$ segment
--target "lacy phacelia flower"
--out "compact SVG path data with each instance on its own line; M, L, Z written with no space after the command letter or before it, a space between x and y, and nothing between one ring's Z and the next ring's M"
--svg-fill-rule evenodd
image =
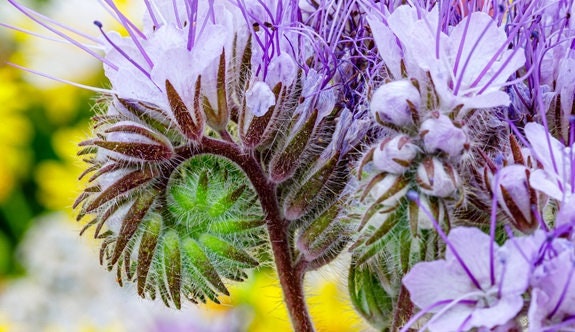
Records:
M439 22L440 10L437 5L429 11L422 7L404 5L395 9L391 14L375 13L371 16L369 21L373 28L375 41L381 55L395 78L399 78L400 68L398 59L402 59L409 75L424 80L423 72L430 72L436 92L440 98L441 108L448 111L461 104L465 109L476 108L485 108L508 105L510 101L507 93L499 90L513 73L525 63L525 57L521 48L508 49L508 38L503 26L497 26L497 22L484 12L473 12L446 32L442 27L444 22ZM386 28L382 28L383 16L387 22Z
M413 303L426 312L435 314L425 325L432 331L465 331L474 327L490 329L504 324L513 319L523 306L523 294L528 287L530 263L510 241L500 248L495 243L492 256L490 249L491 238L478 229L461 227L450 230L445 260L418 263L404 276L403 283L409 291Z
M339 64L332 54L317 54L312 51L326 45L320 34L305 23L295 1L163 0L147 1L143 29L138 28L109 0L101 2L121 24L128 36L105 31L102 23L95 21L102 37L89 39L99 43L105 53L103 57L64 33L68 29L11 0L12 5L42 25L100 60L112 85L103 98L105 112L94 117L94 138L81 142L81 152L89 166L80 178L88 178L89 185L73 204L80 209L78 219L91 218L82 231L93 228L95 237L102 240L100 262L116 272L118 282L135 281L139 296L153 298L160 297L166 305L180 307L184 298L194 302L219 301L219 295L229 295L225 280L242 281L248 277L247 272L271 255L259 255L270 246L275 256L282 284L303 279L304 272L326 264L338 255L349 241L347 215L340 207L350 194L350 167L358 158L357 148L367 145L364 124L369 112L358 113L340 106L342 84L334 76ZM290 297L291 312L305 308L302 296ZM335 13L327 3L316 14ZM301 257L291 257L297 252L296 243L306 250ZM301 330L304 322L296 322L294 329ZM294 268L296 262L306 264L305 268ZM322 32L330 30L320 25Z
M531 283L532 288L531 295L531 302L528 313L529 325L529 331L560 331L573 329L575 325L575 247L573 243L561 238L554 238L550 236L541 248L540 253L541 261L533 272Z

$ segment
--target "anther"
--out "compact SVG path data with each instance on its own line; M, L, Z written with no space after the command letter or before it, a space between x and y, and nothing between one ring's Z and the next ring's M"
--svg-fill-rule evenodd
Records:
M137 63L127 54L110 39L103 29L103 25L99 20L98 22L97 20L93 22L99 29L103 36L110 45L115 49L131 63L138 69L147 77L151 80L151 75L142 67Z

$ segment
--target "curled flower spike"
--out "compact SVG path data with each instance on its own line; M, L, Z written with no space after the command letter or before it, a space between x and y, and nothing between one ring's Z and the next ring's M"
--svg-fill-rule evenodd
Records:
M305 273L329 263L341 252L350 240L350 215L343 209L354 186L350 167L359 157L358 149L367 144L366 113L341 107L344 84L333 73L341 66L334 55L314 54L315 50L330 50L322 36L328 29L310 18L317 30L306 24L300 9L295 1L159 0L146 1L145 17L141 28L128 19L112 0L101 2L122 25L127 35L107 31L101 22L95 21L105 53L101 60L114 92L105 99L105 112L94 117L94 137L83 142L79 153L90 166L81 177L88 177L89 184L73 205L79 209L78 221L90 217L82 233L91 228L101 241L100 262L110 270L115 270L119 284L135 282L139 296L153 298L159 297L167 305L180 308L185 299L194 302L220 302L220 297L229 295L228 282L246 280L248 271L273 256L294 327L297 331L313 331L304 300L302 282ZM70 41L75 40L47 23L47 19L11 0L14 6ZM333 8L333 4L323 3L316 15L348 12L348 8ZM331 31L330 36L338 41L341 33Z

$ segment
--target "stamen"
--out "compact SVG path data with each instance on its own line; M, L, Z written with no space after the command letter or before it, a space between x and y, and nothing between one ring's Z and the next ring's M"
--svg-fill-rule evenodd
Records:
M457 332L460 332L465 330L465 325L470 321L473 316L472 314L469 314L460 325L457 330Z
M475 43L470 51L457 80L456 85L454 89L454 94L457 95L461 86L464 74L472 58L473 54L477 48L485 33L491 26L495 22L492 20L490 20L481 33L479 39ZM475 82L470 85L470 87L474 87L479 80L479 79L483 77L487 71L487 69L491 66L494 61L494 58L499 55L499 49L491 60L479 75ZM470 20L470 16L468 16L467 21L468 23ZM462 37L462 40L465 40L465 37ZM503 65L500 70L504 68ZM493 80L495 76L491 78ZM458 53L458 58L460 55ZM510 58L506 59L509 60Z
M131 63L138 69L148 78L151 80L151 76L149 72L148 72L141 66L136 62L127 54L110 39L107 34L103 31L103 27L102 23L98 21L94 21L94 25L96 25L97 26L104 37L113 48L115 49Z
M494 265L495 257L495 234L497 218L497 198L494 189L494 193L492 195L491 213L490 218L490 244L489 249L490 253L490 281L492 286L495 285L495 269ZM495 188L499 188L499 178L495 176Z
M172 0L172 2L174 13L178 28L181 29L183 28L183 26L182 24L179 16L179 12L177 7L176 0Z
M110 6L118 16L122 24L126 29L130 37L146 61L150 68L155 67L152 61L139 41L133 32L134 31L140 35L145 41L146 39L145 35L132 23L125 17L117 7L112 0L105 0Z
M571 194L575 193L575 157L573 149L575 148L575 116L571 115L569 119L569 128L570 134L569 141L568 146L569 144L569 161L568 166L570 170L570 174L567 175L570 176Z
M190 0L186 1L189 3L190 8L190 12L188 32L188 38L187 47L188 51L191 51L195 43L196 37L197 18L198 6L198 1Z
M152 21L155 28L157 28L159 27L159 23L155 16L154 11L151 5L149 0L144 0L146 7Z
M13 0L8 0L12 5L25 15L40 25L71 43L84 51L108 66L117 71L119 68L114 64L89 48L83 44L79 42L62 32L52 27L46 23L39 19L34 16L37 15L43 19L45 18L26 7L20 4ZM73 30L62 25L56 24L60 27L75 33ZM95 40L92 36L89 40ZM101 41L96 41L99 43Z
M417 314L413 315L411 319L403 326L399 332L405 332L409 331L411 326L415 324L419 319L427 314L437 307L447 304L448 304L453 300L443 300L435 303L419 311Z
M434 216L421 203L419 199L418 193L412 190L407 193L407 198L415 202L421 211L422 210L425 214L431 221L438 233L442 239L452 252L454 256L458 262L470 279L474 285L477 289L481 290L482 288L480 284L476 278L469 269L457 251L453 246L453 244L449 241L447 236L443 230L438 223Z
M73 28L65 25L55 20L41 14L13 0L8 0L13 6L30 18L35 22L41 25L54 32L51 27L47 27L40 19L77 35L98 44L102 44L102 42L98 39Z
M28 30L7 24L6 24L0 22L0 26L12 30L24 33L28 35L40 38L46 40L63 44L70 45L71 43L67 40L60 39L49 36L44 35ZM87 48L92 49L104 51L104 47L100 45L94 45L82 44Z
M113 90L98 88L86 85L63 79L41 72L25 67L12 63L8 62L7 65L30 73L39 76L58 82L64 83L84 89L107 95L112 95L117 93Z

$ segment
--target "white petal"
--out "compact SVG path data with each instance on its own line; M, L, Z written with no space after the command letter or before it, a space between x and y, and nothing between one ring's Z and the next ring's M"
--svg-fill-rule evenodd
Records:
M275 104L275 96L267 84L263 82L259 81L247 90L245 95L246 99L247 108L256 116L261 116L268 112L269 108Z
M400 60L402 59L402 52L399 46L396 38L392 31L382 22L380 18L374 15L369 15L367 19L372 32L373 32L374 40L378 50L378 52L394 78L398 80L401 76Z

